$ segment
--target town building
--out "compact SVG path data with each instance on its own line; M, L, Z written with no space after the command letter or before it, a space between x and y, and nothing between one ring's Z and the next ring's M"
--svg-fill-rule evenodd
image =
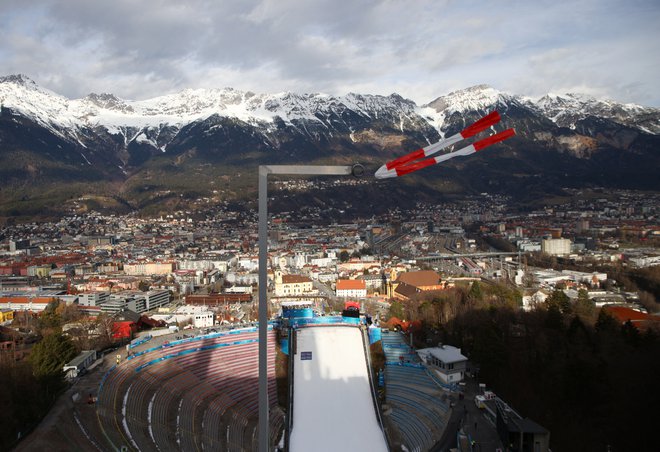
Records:
M548 238L542 240L541 245L541 251L547 254L560 256L567 255L571 254L571 240L563 238Z
M447 384L456 384L463 380L467 366L467 362L468 358L461 354L461 349L448 345L441 345L441 346L416 350L418 354L427 366L436 373L443 382Z
M68 363L64 365L63 370L65 374L65 379L72 380L78 377L82 373L86 371L97 359L97 355L96 350L83 350L79 355L74 358Z
M138 263L125 263L123 267L125 275L143 276L158 275L166 275L172 273L174 269L173 263L169 262L164 263L158 262L142 262Z
M367 296L367 290L365 281L360 279L354 280L341 279L336 282L336 297L353 298L363 298Z
M87 307L94 306L100 306L109 300L110 296L110 292L90 292L86 293L82 293L78 294L78 302L79 306L83 306Z
M14 310L12 309L4 308L0 308L0 323L8 322L9 321L13 320L14 316Z
M144 294L146 305L146 310L149 311L155 310L160 307L165 306L169 304L171 300L171 296L169 290L150 290Z
M169 324L190 322L191 325L195 328L205 328L212 327L215 323L215 318L216 314L211 310L205 306L183 305L171 314L158 314L151 317L154 319L159 320Z
M410 271L399 274L398 278L390 284L390 292L388 295L393 298L405 301L423 292L438 290L443 290L446 284L442 282L439 274L431 270L422 270L420 271Z
M311 292L313 288L312 281L310 278L299 275L283 275L281 271L275 271L275 296L299 296Z
M139 314L143 313L147 311L147 304L146 297L140 293L130 292L113 293L101 306L101 310L111 314L120 312L125 310L129 310Z
M27 311L40 312L46 309L49 303L59 298L59 296L64 295L64 291L52 291L37 291L28 293L24 292L20 292L9 295L0 296L0 309L8 309L16 311Z

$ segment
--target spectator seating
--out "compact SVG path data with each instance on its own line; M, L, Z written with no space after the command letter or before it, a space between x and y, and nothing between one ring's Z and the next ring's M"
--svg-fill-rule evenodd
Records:
M430 450L440 439L446 427L450 415L450 411L443 388L435 382L413 349L405 343L405 338L402 334L383 331L382 342L386 362L385 367L385 401L391 408L390 418L399 430L403 444L408 450Z
M133 351L129 359L114 367L106 374L99 389L97 407L99 421L111 446L117 449L124 447L136 450L220 450L237 451L257 449L257 433L258 395L256 390L258 378L258 334L255 328L245 330L187 338L151 347ZM270 420L271 443L276 444L283 431L284 415L277 405L277 391L275 381L275 333L271 329L268 333L268 373L271 413Z

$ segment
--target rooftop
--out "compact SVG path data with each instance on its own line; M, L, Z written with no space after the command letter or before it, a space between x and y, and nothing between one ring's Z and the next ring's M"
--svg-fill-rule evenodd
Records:
M418 349L417 352L420 356L431 355L436 358L445 363L452 363L464 361L467 361L467 357L461 354L461 349L448 345L440 345L442 346L420 349Z
M366 284L364 280L346 280L342 279L337 281L336 288L338 290L361 290L366 288Z
M440 276L435 271L429 270L424 270L420 271L413 271L400 274L397 280L400 282L403 282L413 286L419 287L428 286L434 286L440 284Z

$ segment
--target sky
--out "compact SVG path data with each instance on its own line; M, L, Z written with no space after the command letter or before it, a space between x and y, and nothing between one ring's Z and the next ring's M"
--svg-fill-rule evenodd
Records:
M660 108L660 2L656 0L481 0L57 0L0 0L0 75L25 74L41 86L72 99L92 93L110 92L126 100L141 100L186 89L231 87L261 93L295 92L343 95L350 92L388 95L395 92L422 105L450 92L483 83L501 91L532 97L573 92Z

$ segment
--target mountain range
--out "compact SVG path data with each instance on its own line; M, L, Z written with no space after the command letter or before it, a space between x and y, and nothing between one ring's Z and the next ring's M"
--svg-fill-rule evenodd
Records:
M387 96L351 93L343 96L292 93L262 94L232 89L191 89L147 100L127 101L110 94L91 94L81 99L69 99L41 87L24 75L0 76L0 216L26 216L60 212L73 206L157 212L175 208L193 199L209 196L217 200L254 197L258 164L333 164L364 163L369 176L385 161L449 136L494 109L503 117L495 129L515 128L517 137L467 159L456 159L403 178L371 183L360 196L406 202L412 194L430 198L484 191L510 194L523 203L560 193L563 187L592 187L660 190L658 171L660 160L660 110L576 94L548 95L535 99L502 92L483 84L441 96L423 106L395 94Z

